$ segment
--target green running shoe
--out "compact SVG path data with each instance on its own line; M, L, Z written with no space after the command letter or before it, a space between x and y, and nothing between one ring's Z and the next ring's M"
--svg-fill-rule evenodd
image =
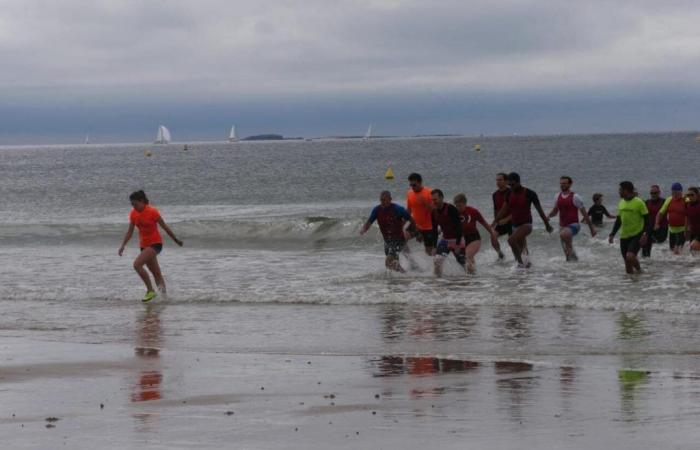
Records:
M143 303L147 303L151 301L157 297L157 293L154 291L148 291L142 300Z

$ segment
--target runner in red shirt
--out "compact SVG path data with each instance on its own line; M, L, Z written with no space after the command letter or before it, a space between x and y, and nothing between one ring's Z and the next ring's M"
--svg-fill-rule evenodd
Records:
M444 202L444 193L439 189L433 189L432 194L433 209L432 216L433 233L437 236L440 231L440 238L437 245L434 257L434 272L436 276L441 276L442 272L442 267L445 258L449 253L453 253L458 263L463 267L465 267L464 253L461 247L462 237L462 229L461 224L457 210L454 205Z
M686 207L686 215L687 219L686 226L686 237L689 242L690 240L690 249L692 254L697 255L700 251L700 190L696 187L689 187L687 193L688 203Z
M523 261L523 254L527 255L527 236L531 234L532 230L532 220L531 207L534 206L545 224L546 231L551 234L552 228L547 217L542 208L537 194L533 191L521 185L519 174L513 172L508 175L508 181L511 189L507 196L506 200L496 217L496 222L510 215L513 228L513 234L509 237L508 241L519 267L523 267L527 268L531 265L529 261Z
M162 293L166 292L165 282L156 256L162 251L163 243L158 227L160 225L179 247L184 243L178 239L162 218L158 210L149 204L149 201L144 191L140 190L132 193L129 198L133 208L129 216L130 224L118 253L120 257L134 232L134 228L138 228L141 253L134 261L133 267L146 285L147 292L142 301L146 303L152 300L157 296L150 279L148 272L144 269L144 265L148 267L154 278L156 285Z
M559 214L560 234L560 238L563 250L567 261L577 261L578 258L573 248L573 237L577 235L581 227L579 220L579 213L582 213L583 221L588 225L592 237L596 236L596 231L589 219L581 198L577 194L570 190L573 180L567 176L562 176L560 179L560 187L561 191L555 199L555 205L548 216L551 218Z
M488 223L477 209L467 205L467 199L465 194L461 193L455 196L453 200L454 204L457 209L462 227L464 251L465 255L467 272L471 274L475 273L475 256L479 251L481 243L481 238L477 228L477 223L481 224L489 234L491 239L492 244L497 243L498 238L498 234Z

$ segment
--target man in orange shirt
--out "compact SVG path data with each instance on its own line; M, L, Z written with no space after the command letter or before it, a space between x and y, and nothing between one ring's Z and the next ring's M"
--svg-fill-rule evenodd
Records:
M423 186L421 174L415 173L411 173L408 178L410 188L407 194L407 210L413 218L416 224L416 229L413 234L419 242L423 242L427 254L432 256L437 242L437 237L432 222L432 189Z

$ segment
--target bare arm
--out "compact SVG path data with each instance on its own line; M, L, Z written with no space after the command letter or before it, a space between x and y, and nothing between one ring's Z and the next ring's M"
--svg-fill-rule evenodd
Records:
M616 219L618 217L615 215L613 215L609 213L607 209L603 206L604 213L608 218L612 219Z
M477 218L477 222L482 225L483 228L492 236L497 236L495 231L487 221L481 215Z
M549 222L549 218L546 215L538 199L536 200L538 201L533 201L534 206L541 218L545 225L545 227L548 233L552 233L552 228Z
M363 226L360 231L360 235L364 235L369 230L372 225L372 222L367 221Z
M589 228L591 233L591 236L594 237L597 233L589 217L585 208L586 207L581 207L580 210L581 215L582 214L583 218L583 222L588 225Z
M168 235L178 246L182 246L183 242L176 237L174 233L161 217L161 218L158 219L158 223Z
M510 216L509 211L508 204L509 203L505 202L504 203L499 211L497 212L493 225L495 225L500 221Z
M127 231L123 239L122 245L120 247L118 252L119 256L122 256L124 250L127 244L133 235L133 233L135 225L132 223L130 223Z
M556 216L559 212L559 210L556 204L550 212L548 216L550 218L552 218Z

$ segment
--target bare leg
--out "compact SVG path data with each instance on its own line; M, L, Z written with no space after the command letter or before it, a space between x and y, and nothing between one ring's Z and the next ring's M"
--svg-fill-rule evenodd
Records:
M637 256L633 253L628 252L626 255L625 260L626 272L629 274L634 274L636 270L636 272L641 273L641 267Z
M532 225L526 224L518 227L510 237L509 236L508 242L511 247L514 256L517 262L522 265L523 264L522 255L523 251L527 251L526 237L531 233L532 229Z
M471 274L475 273L475 256L478 252L480 248L481 242L479 239L468 244L465 249L466 267L467 272Z
M166 288L164 279L162 275L158 260L155 254L152 259L146 262L146 265L153 275L156 285L162 293L166 293Z
M566 261L570 261L574 259L574 253L572 239L573 241L573 234L571 230L567 227L561 229L560 234L560 239L561 243L566 259Z
M151 282L150 277L148 273L144 268L147 263L156 256L156 251L149 247L149 248L144 249L134 261L133 266L135 270L141 278L145 285L148 291L153 291L153 286Z
M442 255L435 255L434 258L434 274L437 278L442 276L442 267L444 262L444 258L446 258Z
M493 239L492 237L491 242L491 244L494 250L497 252L499 260L504 258L504 256L502 252L500 244L498 240L499 239Z
M405 273L405 271L401 266L398 257L394 256L387 256L385 261L385 265L387 269L398 272L403 273Z
M691 252L693 255L697 255L700 251L700 241L696 240L692 240L690 244L690 248Z
M409 263L409 269L411 270L415 270L419 268L418 264L416 263L414 258L413 257L409 247L406 245L402 251L403 255L405 256Z

